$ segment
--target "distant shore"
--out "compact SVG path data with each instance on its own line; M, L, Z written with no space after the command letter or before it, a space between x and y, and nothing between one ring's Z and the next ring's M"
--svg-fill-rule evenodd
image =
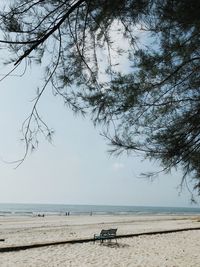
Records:
M119 239L117 243L114 241L110 242L104 242L102 246L99 242L92 243L58 245L32 249L16 252L2 253L0 256L0 266L23 267L33 266L37 267L70 266L82 267L87 266L142 266L154 267L159 266L179 266L181 267L198 266L200 259L199 249L200 245L200 230L175 233L171 233L163 235L145 236ZM145 232L189 228L200 227L200 216L196 215L150 215L142 215L138 216L134 215L109 215L77 216L72 215L68 216L46 216L42 217L34 216L0 216L0 237L6 241L0 243L0 247L25 245L46 242L52 242L85 238L92 238L94 234L98 234L102 229L117 228L117 235L140 233Z

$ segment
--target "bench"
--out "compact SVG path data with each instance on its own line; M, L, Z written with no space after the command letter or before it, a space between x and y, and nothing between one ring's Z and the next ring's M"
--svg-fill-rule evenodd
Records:
M117 229L112 229L104 230L105 229L101 230L100 234L98 235L94 234L94 243L96 240L100 240L101 242L102 244L104 240L108 240L115 239L117 243L116 235Z

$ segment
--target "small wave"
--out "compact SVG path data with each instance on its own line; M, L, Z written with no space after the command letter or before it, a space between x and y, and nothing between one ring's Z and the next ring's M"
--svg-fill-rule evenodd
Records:
M3 214L1 215L6 214L12 214L12 212L10 211L0 211L0 214Z

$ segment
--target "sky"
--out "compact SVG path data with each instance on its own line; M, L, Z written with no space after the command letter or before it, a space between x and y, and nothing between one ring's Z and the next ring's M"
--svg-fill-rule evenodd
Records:
M1 127L0 136L0 203L30 203L75 204L114 205L155 206L191 206L189 192L184 187L180 195L178 187L181 181L182 173L178 171L171 174L162 174L152 182L140 177L140 172L160 170L156 163L147 161L133 154L128 157L125 153L119 157L110 156L107 151L109 148L107 142L100 134L101 128L95 128L88 117L84 118L73 114L71 110L65 107L61 98L53 96L49 87L40 102L39 111L42 117L49 127L55 130L52 144L43 138L39 139L39 148L28 156L22 165L15 169L16 165L5 163L9 161L14 161L21 158L24 152L24 143L19 140L23 137L20 131L23 122L30 113L37 86L42 83L41 69L37 66L27 70L23 77L10 76L0 82L0 123ZM1 65L0 70L0 78L9 70ZM0 64L3 56L7 52L3 51L0 58ZM20 74L20 68L15 74Z
M0 203L45 203L117 205L180 206L190 206L190 194L184 189L180 196L177 187L180 182L181 176L181 172L175 172L171 175L161 175L152 182L139 177L141 172L147 171L158 170L158 166L152 162L144 161L140 158L134 155L128 156L125 154L119 157L110 156L107 151L108 149L107 141L100 135L100 128L95 128L89 118L83 118L80 116L75 116L68 108L64 106L61 99L52 95L51 90L47 91L45 96L41 101L39 110L47 124L56 131L51 145L47 140L40 138L39 148L27 157L24 163L15 170L15 165L5 163L5 161L12 161L21 158L24 152L24 144L20 140L22 137L20 130L23 122L29 114L37 86L42 80L41 70L38 68L27 70L25 77L9 77L0 82L0 121L1 125L0 138ZM0 68L0 74L3 74L3 68Z

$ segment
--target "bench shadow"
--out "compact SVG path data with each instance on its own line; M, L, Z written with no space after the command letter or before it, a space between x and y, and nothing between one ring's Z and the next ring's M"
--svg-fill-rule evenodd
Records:
M113 248L124 248L131 247L127 244L126 244L122 243L124 244L120 243L109 242L105 242L100 244L103 246Z

